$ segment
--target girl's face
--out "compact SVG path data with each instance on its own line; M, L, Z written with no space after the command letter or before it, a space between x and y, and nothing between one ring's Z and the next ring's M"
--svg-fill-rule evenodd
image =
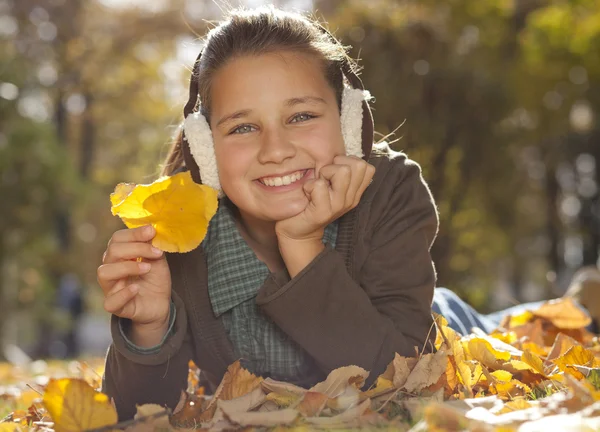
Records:
M220 181L224 192L242 212L260 220L277 221L289 218L303 211L308 202L302 187L306 180L318 177L321 167L332 163L335 156L345 154L338 107L335 93L326 80L320 62L308 53L278 52L256 56L244 56L230 61L215 74L211 89L212 106L210 120Z

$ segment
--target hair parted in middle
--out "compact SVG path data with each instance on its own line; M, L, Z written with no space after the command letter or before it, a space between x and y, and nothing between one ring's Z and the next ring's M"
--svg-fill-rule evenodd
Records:
M184 109L184 127L171 148L164 165L162 175L170 175L184 165L190 170L194 181L207 184L220 190L218 174L206 172L217 169L213 154L204 154L213 143L209 128L211 112L211 83L216 72L231 60L242 56L266 54L281 51L301 52L313 56L321 62L324 77L335 93L342 122L342 130L346 146L352 147L347 140L357 139L358 152L366 161L369 157L373 143L373 120L368 101L370 97L357 74L357 65L348 55L344 46L340 43L319 23L297 13L283 11L270 6L249 10L233 10L227 19L207 33L205 45L194 64L190 81L189 98Z

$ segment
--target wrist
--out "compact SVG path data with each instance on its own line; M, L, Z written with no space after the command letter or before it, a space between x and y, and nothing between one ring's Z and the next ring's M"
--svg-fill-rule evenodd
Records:
M163 319L149 323L137 323L132 321L129 330L129 339L136 345L143 348L149 348L158 345L163 339L169 328L170 313Z
M292 240L288 239L279 239L279 247L280 253L288 270L290 277L293 278L299 273L325 249L325 245L321 239Z

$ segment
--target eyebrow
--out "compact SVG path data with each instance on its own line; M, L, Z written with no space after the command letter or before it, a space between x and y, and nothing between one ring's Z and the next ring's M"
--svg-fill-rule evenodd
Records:
M299 104L325 104L327 103L323 98L311 96L306 96L300 97L291 98L285 101L285 105L288 107L292 107ZM253 111L250 109L246 109L244 110L240 110L233 113L225 116L218 121L217 127L229 121L241 118L249 115Z

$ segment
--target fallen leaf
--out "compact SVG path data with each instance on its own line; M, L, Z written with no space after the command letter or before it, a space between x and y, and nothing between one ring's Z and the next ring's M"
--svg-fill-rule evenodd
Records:
M591 318L576 305L571 297L562 297L557 299L551 300L545 303L538 309L532 312L537 316L541 317L549 321L558 328L567 329L577 329L587 327L591 322Z
M261 387L257 386L253 391L242 396L233 399L227 400L220 400L220 407L225 406L228 412L246 412L255 409L261 405L264 401L268 399Z
M472 358L478 361L483 365L489 368L497 368L502 362L510 359L511 355L509 352L495 350L488 341L482 338L473 338L467 341L467 348L468 352Z
M296 408L303 416L307 417L311 417L318 416L325 407L329 398L328 396L322 393L314 392L309 392L311 391L305 393L301 401Z
M303 388L293 384L274 380L271 378L267 378L261 381L261 386L266 393L274 392L283 394L287 393L291 393L300 396L307 392L307 390Z
M105 394L94 391L84 380L63 378L58 380L50 379L43 396L43 404L50 414L54 422L54 428L56 432L67 431L80 431L98 428L117 423L118 419L116 411Z
M582 373L577 370L574 366L585 366L590 367L594 365L595 357L593 353L580 345L574 345L565 353L552 361L559 367L559 369L564 372L573 375L576 379L581 380L585 378Z
M265 412L237 412L233 410L221 401L218 402L218 407L231 422L243 426L261 426L266 427L287 425L295 421L299 414L297 410L293 409L287 409Z
M522 355L521 360L533 368L534 371L544 376L544 367L542 359L534 353L525 350Z
M281 408L285 408L289 407L298 401L302 396L292 393L286 392L288 393L281 393L271 392L266 396L266 400L274 402L277 406Z
M229 400L237 398L251 392L256 388L260 386L263 379L262 377L258 377L242 367L239 360L229 366L220 384L216 390L214 396L213 401L220 400Z
M403 388L403 387L411 372L417 362L417 358L409 358L401 356L396 353L394 359L392 363L394 370L393 378L392 380L394 388Z
M337 425L348 427L348 423L362 416L370 407L371 402L368 398L360 404L338 415L330 417L309 417L305 418L305 421L313 425L333 427Z
M558 358L568 351L570 348L579 344L576 340L569 336L563 333L559 333L556 337L548 355L547 358L548 361Z
M190 172L186 171L169 177L163 177L148 185L137 185L132 188L132 184L118 184L111 196L112 214L119 216L128 228L134 228L146 225L152 225L156 230L156 234L152 241L152 245L166 252L188 252L196 248L203 240L207 232L209 222L216 212L218 203L216 190L208 186L195 183L192 179Z
M349 385L353 385L360 389L363 385L365 380L369 374L365 369L354 365L339 368L330 372L326 380L313 386L309 391L322 393L327 395L331 398L335 398L344 392Z
M371 399L394 390L393 382L389 379L383 377L383 376L378 377L376 381L375 386L371 389L366 391L361 394L361 399L371 398Z
M505 414L505 413L522 410L534 407L530 402L522 398L516 398L516 399L506 402L503 407L501 411L494 413L497 415Z
M417 392L437 382L441 375L445 373L448 359L447 354L443 351L438 351L433 354L426 354L421 357L402 387L411 393Z

